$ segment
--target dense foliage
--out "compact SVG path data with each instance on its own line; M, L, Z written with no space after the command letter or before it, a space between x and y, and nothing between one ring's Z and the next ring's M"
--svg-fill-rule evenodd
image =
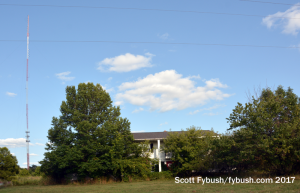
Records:
M146 176L151 170L151 163L148 155L141 153L146 151L147 145L134 143L133 136L130 131L130 122L125 118L120 117L120 107L112 106L112 101L108 93L99 84L95 85L91 83L80 83L76 91L75 85L66 87L66 101L63 101L60 108L61 114L59 118L53 117L52 122L52 127L48 132L48 136L49 142L47 146L44 160L40 162L42 164L41 169L46 175L57 179L61 179L68 174L75 173L82 177L114 176L118 178L127 179L128 175L133 175Z
M207 172L209 168L216 169L224 169L228 172L257 170L282 175L300 173L300 100L290 87L286 91L280 85L274 92L269 89L263 89L258 98L254 98L243 106L240 102L227 119L230 124L227 134L217 136L213 131L204 131L193 126L181 132L170 132L163 145L162 150L167 153L171 153L173 163L171 169L172 173L176 175L190 175L192 170ZM66 88L66 101L63 101L60 108L61 114L60 118L52 117L52 127L48 132L49 142L47 146L44 160L39 163L43 164L40 169L34 168L36 172L43 173L55 179L62 179L68 174L76 173L81 177L113 176L126 181L136 177L152 179L157 178L156 174L150 172L158 162L149 158L149 146L147 142L138 144L134 142L133 136L130 131L130 122L120 117L120 108L113 106L109 95L99 84L95 85L91 83L86 84L82 83L78 85L77 91L74 86Z
M13 176L18 172L19 168L18 163L16 157L12 155L8 149L9 148L4 147L0 148L0 179L5 179L3 180L11 181Z
M215 141L214 152L215 159L219 165L226 165L229 169L235 168L239 170L257 170L279 174L288 174L300 172L300 101L297 95L294 94L291 88L284 90L281 85L273 92L268 88L263 90L259 98L255 99L253 96L252 102L246 103L244 107L240 102L235 108L228 119L230 126L229 131L233 131L231 135L223 136L220 140Z
M210 165L211 160L211 156L209 154L211 141L214 135L216 134L212 131L203 131L199 128L193 126L185 130L187 131L177 132L169 132L167 137L164 141L163 151L171 153L172 157L172 161L175 161L172 165L172 171L176 174L189 174L193 170L206 170Z

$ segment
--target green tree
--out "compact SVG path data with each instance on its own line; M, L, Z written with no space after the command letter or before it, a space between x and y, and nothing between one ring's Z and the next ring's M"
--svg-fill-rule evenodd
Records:
M300 100L290 87L285 91L281 85L273 92L270 88L263 89L260 96L256 99L253 97L251 102L245 104L244 107L240 102L227 119L230 124L229 131L233 131L232 133L231 144L227 146L228 154L230 149L236 152L235 156L231 153L231 159L236 162L230 164L242 166L240 168L254 169L281 174L288 174L298 172L300 171Z
M210 153L210 146L212 138L215 134L213 131L203 131L199 128L193 126L186 129L186 131L182 130L181 132L169 132L167 137L164 141L163 151L171 153L172 157L172 161L175 161L172 165L172 171L176 174L189 174L193 170L206 170L210 165L211 158Z
M19 173L20 176L29 176L30 174L29 170L28 170L25 168L20 168Z
M3 180L11 181L13 176L18 172L19 168L18 163L16 157L12 155L8 149L9 148L4 147L0 148L0 179L5 179Z
M38 176L42 176L43 175L41 171L41 166L37 166L35 169L34 173L33 174L33 175Z
M52 122L52 127L48 132L48 136L49 142L46 148L45 158L41 162L41 172L56 179L62 179L66 174L75 173L83 177L87 176L92 177L114 175L118 177L129 175L143 175L151 170L149 158L141 155L144 147L134 142L133 136L130 131L130 122L125 118L120 117L120 106L116 107L112 105L112 101L108 93L102 88L100 84L95 85L92 83L79 83L77 91L75 86L67 86L66 91L66 101L63 101L60 107L61 114L59 118L53 117Z
M29 171L31 175L33 175L35 171L38 166L33 164L32 166L29 166Z

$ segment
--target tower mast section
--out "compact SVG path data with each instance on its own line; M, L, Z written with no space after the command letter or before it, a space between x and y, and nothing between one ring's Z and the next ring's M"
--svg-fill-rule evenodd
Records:
M26 74L26 120L27 126L26 135L27 151L27 168L29 171L29 144L30 140L29 139L29 135L30 131L29 133L28 122L28 68L29 52L29 16L28 14L28 18L27 35L27 57Z

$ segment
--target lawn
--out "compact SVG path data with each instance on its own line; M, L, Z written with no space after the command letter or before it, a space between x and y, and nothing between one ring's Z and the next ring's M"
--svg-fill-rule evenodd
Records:
M279 192L277 193L286 192L300 192L300 180L295 180L294 183L286 184L233 184L235 185L227 184L206 184L202 185L201 183L189 184L175 184L175 180L159 180L155 181L132 182L122 183L99 184L87 185L53 185L45 186L37 185L17 186L4 188L0 189L0 193L65 193L69 192L76 193L102 192L109 193L122 192L135 193L150 192L156 193L161 192L165 193L170 192L174 193L187 192L253 192Z

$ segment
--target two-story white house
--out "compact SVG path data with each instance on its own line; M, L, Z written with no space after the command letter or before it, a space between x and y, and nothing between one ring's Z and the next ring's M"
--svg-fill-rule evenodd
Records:
M136 133L132 133L135 141L138 142L146 141L147 139L150 143L150 145L149 149L151 153L150 154L150 158L157 158L159 161L159 172L161 172L162 164L164 164L169 168L172 163L171 157L172 157L171 153L161 151L161 147L164 145L164 141L167 137L168 133L171 133L166 131L165 131L163 132L148 132ZM180 133L185 131L171 131L173 132L177 132ZM207 131L209 132L211 130L203 130L204 132Z

